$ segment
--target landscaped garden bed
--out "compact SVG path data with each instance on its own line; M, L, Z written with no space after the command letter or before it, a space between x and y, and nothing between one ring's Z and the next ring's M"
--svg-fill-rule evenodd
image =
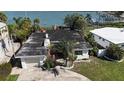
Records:
M87 63L83 62L84 63L75 63L75 65L73 69L72 70L83 75L92 80L99 81L113 81L118 80L116 81L124 80L124 62L118 63L119 62L107 61L106 60L94 57L91 57L91 62Z

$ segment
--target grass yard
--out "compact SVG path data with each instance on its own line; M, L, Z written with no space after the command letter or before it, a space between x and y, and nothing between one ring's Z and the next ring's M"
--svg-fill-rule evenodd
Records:
M9 75L6 80L7 81L16 81L19 75L17 74L13 75Z
M75 63L75 66L72 70L83 75L92 80L99 81L113 81L117 80L115 81L120 81L124 80L124 62L119 63L115 62L107 61L99 58L93 57L91 57L91 62L89 63Z

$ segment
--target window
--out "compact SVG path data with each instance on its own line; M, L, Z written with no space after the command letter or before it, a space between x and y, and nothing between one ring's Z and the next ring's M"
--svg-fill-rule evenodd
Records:
M75 55L82 55L82 51L75 51Z

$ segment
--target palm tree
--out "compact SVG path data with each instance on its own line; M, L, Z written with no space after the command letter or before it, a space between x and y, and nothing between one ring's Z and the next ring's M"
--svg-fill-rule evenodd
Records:
M7 20L7 16L2 12L0 12L0 21L2 22L6 22Z
M22 22L22 17L17 17L19 18L13 17L13 19L15 22L17 26L17 29L20 29Z
M10 37L12 34L14 34L14 32L16 29L16 25L14 24L10 24L8 25L9 33Z
M35 23L33 24L39 24L40 23L40 19L39 18L35 18L33 22Z
M40 19L39 18L35 18L33 22L34 23L32 29L33 27L33 31L39 31L40 29Z
M67 62L70 61L71 61L71 62L75 60L75 58L73 50L74 46L74 42L70 41L60 41L60 42L53 46L52 49L55 51L63 54L63 59L66 60L65 65L66 66L67 66Z

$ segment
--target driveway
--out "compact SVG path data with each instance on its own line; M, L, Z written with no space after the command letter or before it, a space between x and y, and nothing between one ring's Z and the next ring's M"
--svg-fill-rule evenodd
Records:
M58 69L59 73L59 75L55 77L54 74L48 71L42 71L42 69L37 67L37 64L33 63L29 64L28 63L28 67L27 69L13 68L11 75L12 74L20 74L18 78L18 81L41 81L39 80L44 81L89 81L89 79L84 76L69 70Z

